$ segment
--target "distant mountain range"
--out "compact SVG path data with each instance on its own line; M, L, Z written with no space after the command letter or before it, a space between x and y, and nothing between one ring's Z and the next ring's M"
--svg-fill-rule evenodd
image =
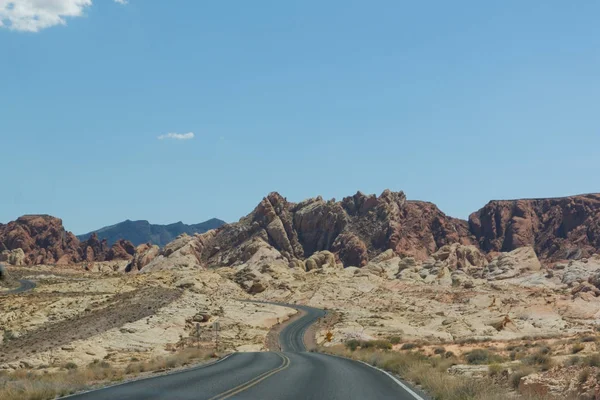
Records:
M93 233L97 233L99 240L106 239L110 245L121 239L129 240L136 246L148 242L162 247L183 233L191 234L208 232L208 230L215 229L225 224L225 221L214 218L198 224L188 225L181 222L165 225L150 224L149 222L144 220L136 221L127 220L123 222L81 235L76 236L81 241L86 241Z

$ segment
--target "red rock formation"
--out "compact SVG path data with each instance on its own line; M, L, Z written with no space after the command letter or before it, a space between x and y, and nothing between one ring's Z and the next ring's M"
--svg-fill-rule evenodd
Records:
M600 250L600 194L590 194L560 198L502 201L492 201L469 217L469 225L472 233L476 236L481 248L486 251L510 251L523 246L533 246L539 258L546 261L584 257L588 257Z
M309 199L299 203L291 203L277 193L272 193L263 199L253 212L236 223L223 226L204 244L201 258L207 266L240 264L248 258L246 244L252 239L259 238L275 248L287 259L306 259L316 252L329 249L347 266L364 266L370 259L388 249L393 249L396 253L410 255L423 259L444 245L456 242L474 244L466 222L448 217L431 203L407 201L404 193L385 190L380 197L358 193L339 202L325 201L320 197Z
M86 241L81 243L72 233L65 230L60 219L46 215L26 215L5 225L0 224L0 250L12 250L21 248L25 254L25 262L30 265L39 264L56 264L63 265L76 263L82 261L107 261L115 259L131 259L134 252L133 245L127 241L119 241L110 249L105 240L100 241L95 234Z
M65 264L79 261L81 257L79 251L79 242L73 234L64 230L60 219L45 215L27 215L0 227L0 250L12 250L20 248L25 252L27 264Z
M96 261L105 261L107 255L109 251L109 248L106 240L100 241L96 233L94 233L89 239L85 241L80 243L80 248L83 261L91 262Z
M110 261L113 260L131 260L135 253L136 248L131 242L127 240L122 239L114 243L111 248L108 252L106 259Z

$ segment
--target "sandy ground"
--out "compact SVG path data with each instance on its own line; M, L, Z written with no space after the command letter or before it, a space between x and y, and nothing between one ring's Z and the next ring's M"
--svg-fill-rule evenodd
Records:
M19 269L21 277L34 280L38 285L32 292L0 297L0 325L4 340L0 344L0 369L33 368L50 368L68 361L84 364L100 359L110 360L114 365L126 364L134 357L141 360L166 353L184 343L196 343L197 337L205 348L214 346L215 337L214 322L219 321L219 342L221 351L259 351L265 349L265 339L270 327L296 312L289 308L242 302L248 295L233 283L212 272L197 274L163 272L155 274L125 275L67 271L59 271L50 267ZM200 336L196 335L196 326L200 326Z

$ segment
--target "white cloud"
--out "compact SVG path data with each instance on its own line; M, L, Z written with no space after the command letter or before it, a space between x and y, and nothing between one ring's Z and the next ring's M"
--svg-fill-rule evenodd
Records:
M181 134L177 133L169 133L158 136L158 139L162 140L165 139L186 140L192 139L195 137L194 133L190 132L188 133Z
M71 17L81 17L85 9L92 5L92 0L0 0L0 27L6 28L17 31L37 32L43 29L58 25L66 25L66 18ZM126 4L128 0L113 0L121 4Z

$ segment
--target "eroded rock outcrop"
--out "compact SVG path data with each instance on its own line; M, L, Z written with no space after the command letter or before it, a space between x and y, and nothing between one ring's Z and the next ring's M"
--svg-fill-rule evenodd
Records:
M0 262L5 262L10 265L17 266L25 265L26 259L25 254L21 248L11 250L5 250L0 253Z
M271 193L260 202L253 212L236 223L227 225L217 230L213 237L207 241L200 258L205 266L234 266L247 262L247 244L259 239L273 247L289 263L296 265L295 260L305 260L320 251L330 251L346 266L364 267L370 260L389 249L402 256L411 256L423 260L446 244L458 243L469 244L474 242L468 231L467 222L448 217L430 203L407 201L403 192L393 192L386 190L379 197L360 193L345 198L340 202L323 200L320 196L297 203L289 202L277 193Z
M82 259L78 240L72 233L65 231L61 220L47 215L26 215L5 225L0 225L0 251L21 249L25 255L24 264L63 264L77 262Z
M65 230L60 219L46 215L25 215L5 225L0 224L0 257L9 264L16 265L53 264L61 265L72 264L84 261L89 262L129 259L133 256L133 246L127 241L119 241L110 249L105 240L99 240L97 235L92 235L88 240L81 242L70 232Z
M564 259L576 259L589 257L600 250L600 194L589 194L561 198L503 201L492 201L469 217L470 230L474 234L483 250L508 252L523 246L533 246L540 259L549 261Z
M533 272L541 270L541 264L532 247L521 247L510 252L501 254L494 259L478 273L475 275L479 277L490 280L499 280L513 278L518 276L526 272Z

